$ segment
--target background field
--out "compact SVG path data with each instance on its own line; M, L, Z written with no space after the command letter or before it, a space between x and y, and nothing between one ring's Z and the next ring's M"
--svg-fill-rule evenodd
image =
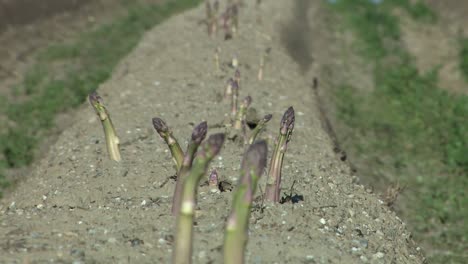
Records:
M468 258L466 254L468 229L464 221L468 216L466 191L468 186L468 39L466 12L468 5L460 1L413 1L405 0L383 1L337 1L323 1L320 14L310 14L308 1L298 1L297 20L283 28L283 40L291 55L300 66L303 75L310 75L329 82L330 89L319 91L323 96L322 104L336 134L337 142L346 153L348 160L363 183L383 198L407 223L417 242L421 244L431 263L465 263ZM0 126L0 193L14 190L30 172L31 165L45 154L62 130L73 124L74 110L84 102L87 94L109 78L118 62L136 46L145 31L172 15L194 6L203 1L178 0L174 1L97 1L80 5L59 5L55 11L46 11L35 19L6 20L0 13L0 49L0 122L5 125ZM341 63L335 64L314 54L319 50ZM326 70L315 71L313 63L321 63Z

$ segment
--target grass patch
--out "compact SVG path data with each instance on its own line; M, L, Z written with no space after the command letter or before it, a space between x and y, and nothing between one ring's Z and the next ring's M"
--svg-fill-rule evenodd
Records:
M361 92L348 84L344 84L337 90L336 99L338 118L348 129L350 146L358 153L357 162L359 171L368 178L382 177L382 171L408 186L406 191L408 199L405 203L409 209L403 213L418 240L432 246L427 251L431 263L465 263L465 244L468 238L468 227L464 222L468 215L467 207L468 197L465 191L468 187L468 124L466 120L468 113L468 97L450 94L437 86L437 68L424 75L418 71L412 59L400 43L400 25L397 17L393 15L392 8L398 7L406 9L416 19L428 16L427 10L418 4L409 6L409 1L393 1L389 4L373 4L368 1L339 1L331 6L357 36L358 52L374 64L374 90L370 92ZM468 44L466 47L465 54L468 62Z
M0 98L5 103L1 110L0 117L5 116L9 124L5 130L0 131L0 195L3 188L7 186L1 171L7 168L16 168L28 165L33 161L36 148L54 124L54 118L59 113L80 105L84 102L87 94L109 78L117 63L136 46L145 31L177 12L196 6L202 0L178 0L176 1L168 1L163 4L140 4L127 2L128 13L124 16L117 18L111 23L102 26L93 31L84 33L71 43L53 45L46 49L38 55L36 64L27 73L22 83L13 89L16 95L26 99L9 102L4 98Z
M460 52L459 59L460 57L460 62L459 66L465 80L468 84L468 38L465 38L460 40Z

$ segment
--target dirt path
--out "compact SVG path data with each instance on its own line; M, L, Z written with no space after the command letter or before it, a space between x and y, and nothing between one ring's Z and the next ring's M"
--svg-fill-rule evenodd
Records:
M285 32L296 30L301 18L311 19L320 24L320 5L315 1L268 1L261 7L262 24L257 23L253 1L246 1L248 6L241 10L240 36L228 42L208 38L204 28L196 24L204 15L203 6L178 16L150 31L132 54L122 61L112 78L99 89L111 113L122 142L122 163L114 163L107 159L102 130L93 110L87 104L77 111L74 125L65 131L32 175L0 204L0 263L41 263L45 262L84 263L169 263L174 219L169 212L174 182L166 180L175 173L167 148L151 128L151 118L158 115L167 121L181 141L189 136L193 124L205 119L211 125L223 119L228 107L219 101L226 79L234 73L227 65L233 54L238 54L242 77L241 96L252 95L254 108L261 114L273 113L274 117L264 136L275 136L281 115L288 106L293 105L297 113L295 131L285 159L283 193L288 193L294 182L293 193L304 197L299 203L269 206L262 211L256 210L252 215L247 257L248 263L421 263L423 259L411 241L411 236L400 219L362 186L356 185L349 168L334 152L332 141L323 129L315 95L312 90L310 75L317 73L321 46L311 50L310 58L297 64L290 55L308 40L299 38L285 46ZM194 258L195 263L220 263L224 224L233 193L227 192L217 194L209 192L207 187L201 187L199 195L199 213L196 220ZM235 182L243 149L229 141L214 164L223 180ZM271 57L266 66L266 79L260 83L256 78L260 51L272 47ZM215 72L213 60L214 50L219 43L221 50L222 72ZM302 11L302 17L295 16Z

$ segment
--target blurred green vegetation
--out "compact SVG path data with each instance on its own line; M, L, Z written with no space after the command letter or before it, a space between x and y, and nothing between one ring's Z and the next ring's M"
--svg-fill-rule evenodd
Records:
M431 245L427 250L430 263L466 263L466 245L468 237L468 225L464 222L468 217L468 196L466 192L468 188L468 96L451 94L438 86L436 66L430 73L420 74L411 57L401 44L399 19L393 11L395 7L407 11L412 18L423 23L432 23L436 21L436 15L420 1L412 5L409 0L385 1L378 5L366 0L355 1L337 1L329 6L343 19L343 26L353 31L357 37L356 46L358 53L371 62L374 66L373 74L374 88L372 92L364 92L355 88L360 84L344 84L336 90L336 106L339 120L346 126L351 147L358 153L358 164L365 165L357 168L368 179L382 177L382 173L389 174L407 187L405 194L408 200L404 201L406 209L403 214L418 241ZM461 54L462 59L461 66L468 78L468 42L464 42Z
M460 40L460 68L464 78L465 78L465 80L468 84L468 38L464 38Z
M87 94L109 78L114 68L120 60L134 48L141 38L144 32L175 13L198 5L202 0L169 0L159 4L141 4L131 1L123 1L128 10L126 15L115 19L111 23L101 26L93 31L85 32L76 39L66 44L53 44L37 56L37 62L26 74L22 83L13 88L13 95L25 99L9 100L0 96L0 116L5 116L8 120L6 129L0 131L0 196L3 189L9 185L2 173L6 168L17 168L31 164L35 156L35 152L39 144L54 124L54 119L57 114L77 107L85 101Z

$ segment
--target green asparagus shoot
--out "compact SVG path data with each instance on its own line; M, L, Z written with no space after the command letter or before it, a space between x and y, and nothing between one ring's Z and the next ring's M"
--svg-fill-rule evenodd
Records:
M265 63L268 57L271 50L271 48L267 48L261 55L260 61L260 65L257 78L258 78L259 81L262 81L264 77L264 71Z
M236 36L238 29L238 8L237 4L233 4L231 7L231 15L232 19L231 30L233 34L233 36Z
M246 96L243 101L240 105L236 115L233 127L238 130L242 129L242 126L245 125L246 114L247 110L250 105L252 101L252 100L251 96Z
M182 165L178 173L175 191L174 192L172 206L172 212L174 216L179 210L183 183L189 172L196 152L201 143L205 139L207 132L208 127L206 120L196 126L193 130L192 135L190 140L183 160Z
M233 120L234 120L237 114L238 107L238 103L239 87L238 82L234 81L232 87L232 92L231 109L231 116Z
M244 156L241 168L241 177L237 188L235 192L231 212L227 220L224 244L224 264L240 264L244 263L244 253L248 238L248 225L250 217L250 212L258 180L262 174L266 165L267 151L267 143L264 141L257 141L249 147Z
M252 131L249 138L248 143L249 145L253 143L256 139L258 135L265 127L267 123L271 120L272 116L271 114L267 114L269 115L265 115L258 123Z
M238 58L236 54L234 54L232 60L231 64L233 68L234 67L236 69L238 68L239 64Z
M239 86L240 86L241 79L241 75L239 69L236 69L234 76L234 80L236 81Z
M225 139L225 134L218 133L210 136L201 146L201 148L197 153L190 170L188 176L184 179L182 196L180 208L177 215L176 232L173 252L172 263L177 264L182 264L191 263L193 230L193 225L196 203L197 188L201 179L206 172L211 161L220 151Z
M171 152L174 162L176 166L176 170L179 171L182 165L183 160L184 156L183 152L179 144L176 139L172 134L172 132L165 122L160 118L156 117L152 119L153 125L158 134L162 137L168 146Z
M231 77L227 82L226 88L224 94L224 100L228 102L232 102L233 89L234 83L234 81Z
M218 46L215 50L214 60L215 62L216 71L220 71L220 58L219 60L220 47Z
M98 115L103 127L106 140L107 147L108 153L111 159L115 161L120 161L121 157L120 153L119 146L120 141L117 135L109 114L102 102L102 98L95 92L94 92L89 95L89 99L90 103L93 107Z
M268 176L266 188L266 200L277 203L280 199L281 174L282 166L284 155L287 149L287 145L290 140L293 131L295 119L295 116L293 107L289 107L284 114L281 123L280 128L280 132L276 142L275 148L272 156L268 173Z

